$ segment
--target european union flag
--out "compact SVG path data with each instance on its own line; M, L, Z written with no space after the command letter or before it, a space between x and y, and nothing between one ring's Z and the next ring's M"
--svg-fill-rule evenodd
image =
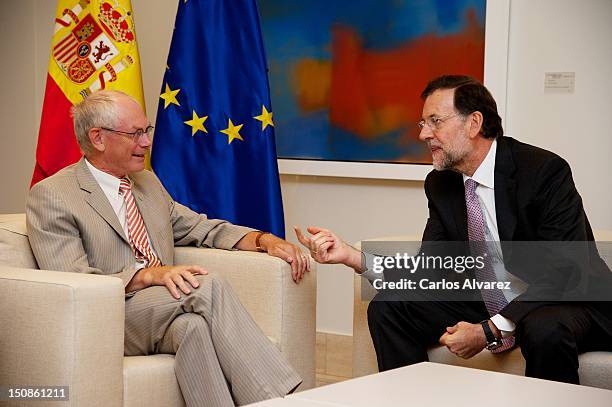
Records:
M174 199L198 212L272 233L284 238L284 225L267 70L256 0L180 0L158 108L151 162L153 169Z

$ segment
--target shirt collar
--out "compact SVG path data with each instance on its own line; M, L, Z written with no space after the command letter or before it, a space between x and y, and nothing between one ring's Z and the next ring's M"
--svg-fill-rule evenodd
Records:
M494 139L486 156L483 161L474 173L472 177L466 176L464 173L463 178L463 182L470 178L474 179L479 185L482 185L488 188L494 189L494 173L495 167L496 149L497 141L498 140Z
M94 166L86 159L85 160L87 165L94 178L100 186L104 193L108 196L119 196L120 179L112 175L107 173L100 170Z

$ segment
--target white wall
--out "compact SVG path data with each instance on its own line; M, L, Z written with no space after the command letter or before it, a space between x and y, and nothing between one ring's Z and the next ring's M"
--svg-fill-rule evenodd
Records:
M36 143L36 133L40 116L34 102L40 83L35 80L36 53L33 48L36 29L34 25L35 0L17 1L0 1L0 26L2 30L0 38L0 55L4 56L0 69L0 80L2 91L0 115L1 127L0 132L0 213L22 212L24 201L29 185L33 169L33 160Z
M594 228L612 229L611 161L612 143L609 120L612 109L612 48L608 45L612 34L612 2L608 0L511 0L506 127L509 134L522 140L556 151L569 161ZM22 211L34 163L34 153L42 103L56 1L47 0L0 0L1 31L0 48L5 59L0 69L3 92L1 115L2 133L0 140L0 213ZM373 180L285 175L281 178L288 234L294 224L305 226L314 223L331 228L348 241L383 235L420 234L426 219L426 205L421 182ZM175 0L132 0L142 63L147 110L153 122L177 5ZM352 276L350 271L336 266L321 266L319 274L317 328L322 331L348 334L352 333ZM576 93L567 95L543 94L543 80L545 71L576 71Z
M314 223L331 229L348 241L352 242L370 237L409 234L421 234L427 217L426 201L422 189L422 182L373 180L285 175L282 179L282 188L288 237L293 225L307 226ZM322 331L352 335L353 271L341 266L324 265L319 267L317 305L317 329Z
M612 48L612 0L557 0L511 1L508 78L507 133L523 141L552 150L568 160L573 170L575 183L583 198L586 209L593 228L612 230ZM544 94L544 72L568 72L576 72L575 94Z

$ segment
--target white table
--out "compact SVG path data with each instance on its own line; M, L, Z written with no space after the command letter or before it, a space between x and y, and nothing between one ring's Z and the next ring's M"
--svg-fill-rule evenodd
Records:
M339 407L406 406L424 407L431 406L455 407L462 406L470 407L479 406L514 407L540 406L569 407L612 407L612 391L590 387L573 385L507 374L426 362L385 372L358 378L294 394L281 399L276 399L256 404L262 407L280 407L335 406Z

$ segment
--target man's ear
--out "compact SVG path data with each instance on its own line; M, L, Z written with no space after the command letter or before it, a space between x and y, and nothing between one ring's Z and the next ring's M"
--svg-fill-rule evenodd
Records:
M99 128L93 128L89 130L88 135L91 144L96 151L103 152L105 149L105 141L102 136L101 129Z
M478 136L481 132L483 124L483 120L484 120L482 113L478 111L477 111L470 113L469 124L470 124L469 137L473 139L474 138Z

